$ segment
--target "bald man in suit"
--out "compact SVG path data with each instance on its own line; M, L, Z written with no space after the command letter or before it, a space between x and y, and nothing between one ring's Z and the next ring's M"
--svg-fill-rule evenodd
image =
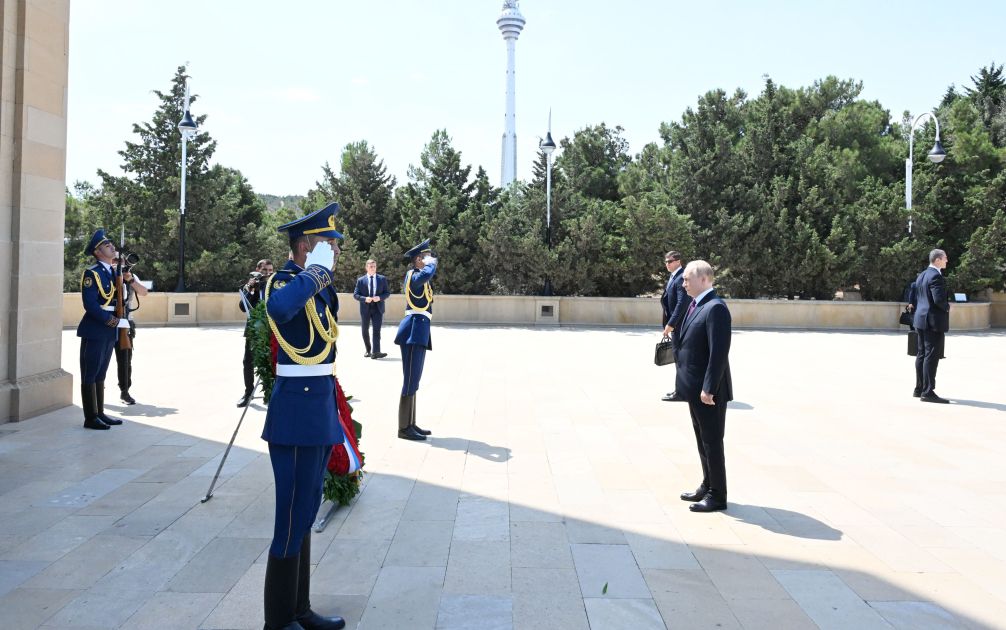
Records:
M684 272L684 287L692 300L681 323L677 360L676 391L685 398L688 404L704 479L695 491L683 493L680 498L695 503L689 507L692 512L711 512L727 509L727 487L723 439L728 402L733 398L732 383L728 359L731 341L731 315L725 303L717 296L713 286L714 275L712 267L706 261L696 260L687 265Z

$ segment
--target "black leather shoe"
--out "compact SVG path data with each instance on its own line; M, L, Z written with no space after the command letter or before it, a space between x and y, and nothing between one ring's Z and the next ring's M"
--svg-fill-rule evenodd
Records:
M680 499L684 501L695 502L703 500L708 493L708 489L704 486L700 486L693 492L685 492L680 495Z
M344 620L340 617L324 617L309 609L308 612L298 616L295 621L305 630L342 630L346 625Z
M662 401L674 402L685 401L685 398L676 392L672 392L662 397Z
M398 437L402 439L411 440L415 441L426 440L426 436L418 432L414 431L412 426L407 427L398 431Z
M432 434L432 432L421 428L416 425L412 425L412 429L416 432L424 436L428 436Z
M707 493L705 497L700 501L688 507L690 511L702 513L726 510L727 509L727 505L726 501L719 501Z
M128 405L132 405L136 404L136 402L127 391L122 391L120 395L120 400L124 403Z
M95 417L93 418L86 418L84 422L84 428L88 429L99 430L106 430L110 429L110 426L106 424L99 419Z
M371 355L372 360L373 359L379 359L383 358L387 356L387 353L380 352L376 352Z
M921 390L916 389L914 390L913 391L912 396L916 398L920 398L921 396Z
M367 351L364 356L366 358L370 358L372 356L371 353L372 352Z
M236 405L239 409L245 407L249 405L252 397L252 393L247 393L240 398Z
M935 403L945 404L949 404L950 401L946 399L940 397L934 393L929 395L921 396L920 399L922 402Z

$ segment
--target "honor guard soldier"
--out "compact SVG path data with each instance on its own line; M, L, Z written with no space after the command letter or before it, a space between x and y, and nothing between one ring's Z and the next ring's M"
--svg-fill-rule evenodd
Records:
M278 228L289 236L291 259L267 281L264 295L270 328L278 346L275 380L262 437L267 442L275 480L276 502L274 533L266 568L264 594L265 628L272 629L339 630L346 625L340 617L323 617L311 610L309 598L311 563L311 528L322 499L323 478L333 445L345 439L337 413L334 370L338 299L332 284L332 271L340 250L335 240L343 237L335 228L335 216L340 206L335 203Z
M437 259L432 256L429 238L405 252L410 267L405 276L403 290L406 303L405 315L398 328L395 343L401 347L403 371L403 385L400 401L398 438L410 440L424 440L431 432L416 426L416 395L422 374L427 350L432 350L430 326L432 314L433 291L431 281L437 270Z
M81 279L81 296L85 312L77 328L77 336L81 338L80 352L81 396L84 415L84 427L88 429L106 430L115 425L122 425L122 420L108 416L104 412L104 381L116 341L118 328L129 328L128 319L116 317L115 313L118 299L116 288L117 273L113 263L117 255L115 248L103 229L98 229L93 235L85 250L85 254L94 256L96 263L84 270ZM133 283L132 275L127 272L122 276L125 283Z

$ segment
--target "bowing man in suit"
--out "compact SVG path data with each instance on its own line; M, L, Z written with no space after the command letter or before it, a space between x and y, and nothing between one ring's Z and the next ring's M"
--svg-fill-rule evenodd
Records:
M935 393L935 380L938 366L943 350L945 333L949 330L949 299L945 280L942 273L948 262L947 254L942 249L933 249L929 255L930 266L920 273L915 282L913 326L918 334L917 374L921 365L921 390L917 389L914 393L919 396L921 401L935 403L949 403Z
M679 339L678 330L686 308L690 300L683 286L682 256L680 252L670 251L665 254L664 259L667 271L671 274L665 286L661 299L663 313L662 322L664 328L663 335L671 338L675 354ZM665 401L684 401L685 399L672 390L661 399Z
M386 277L377 273L377 262L370 258L365 264L366 274L357 279L353 297L359 302L361 319L362 333L366 349L365 357L379 359L388 355L381 351L380 343L381 339L381 329L385 307L385 302L391 294ZM371 323L373 327L373 345L371 341Z
M311 552L311 528L321 502L324 476L333 445L345 440L336 405L335 360L336 351L338 296L332 287L334 264L341 251L336 241L344 236L334 228L338 204L333 204L277 228L288 235L291 253L289 261L267 280L264 297L272 336L277 345L276 375L262 436L267 443L275 482L275 511L274 532L265 568L264 605L265 629L305 628L312 630L340 630L346 625L341 617L325 617L313 611L310 602Z
M688 403L704 478L696 491L683 493L680 499L695 503L689 507L692 512L709 512L727 509L727 488L723 442L727 404L733 397L731 377L728 358L731 340L731 315L725 303L717 296L713 287L714 274L711 266L706 261L696 260L688 264L684 272L684 287L692 299L681 325L677 358L676 391L684 397Z

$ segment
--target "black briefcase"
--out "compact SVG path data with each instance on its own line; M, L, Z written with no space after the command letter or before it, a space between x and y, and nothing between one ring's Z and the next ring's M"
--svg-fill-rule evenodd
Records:
M899 324L909 326L913 326L913 316L911 312L907 308L899 315Z
M673 349L673 343L670 338L665 336L660 342L656 344L654 359L655 365L660 366L671 364L675 362L675 359Z
M915 357L918 355L918 334L914 329L908 332L908 355ZM939 350L940 360L945 359L945 336L940 345Z

